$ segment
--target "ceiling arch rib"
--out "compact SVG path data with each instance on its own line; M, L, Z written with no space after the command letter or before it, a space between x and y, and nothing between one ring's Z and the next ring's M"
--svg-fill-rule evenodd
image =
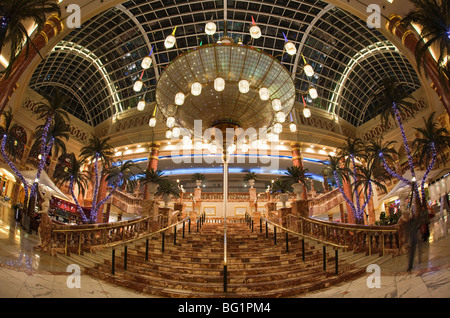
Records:
M114 85L108 73L100 59L92 52L86 48L72 42L61 41L53 48L52 52L59 50L67 50L73 53L81 56L90 61L102 76L109 91L112 101L112 113L123 111L123 108L121 104L120 99L118 95Z

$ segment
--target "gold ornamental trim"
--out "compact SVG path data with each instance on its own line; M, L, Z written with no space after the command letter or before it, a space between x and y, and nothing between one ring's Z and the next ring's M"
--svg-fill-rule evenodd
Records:
M47 44L49 40L47 35L44 31L40 31L39 33L44 39L46 44Z
M405 45L406 36L407 38L410 35L414 35L414 31L410 30L408 30L403 34L402 39L402 44Z

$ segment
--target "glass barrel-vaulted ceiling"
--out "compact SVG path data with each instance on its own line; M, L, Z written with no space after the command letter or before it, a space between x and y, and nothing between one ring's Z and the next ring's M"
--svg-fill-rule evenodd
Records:
M215 43L223 33L226 17L228 34L236 43L240 40L277 57L294 76L297 93L296 99L302 106L304 96L307 104L336 113L339 117L357 127L378 114L372 96L383 79L395 77L404 85L404 89L411 93L421 86L413 68L403 55L378 31L367 26L366 22L339 8L319 0L294 1L264 0L242 1L230 0L225 7L223 1L151 0L131 0L123 3L101 13L82 24L81 28L73 30L39 65L31 78L30 87L41 93L61 87L71 98L72 107L69 112L94 127L118 112L135 107L144 94L147 102L155 101L155 89L159 76L167 65L183 50L190 49L204 44ZM143 79L146 89L139 93L133 92L133 83L142 75L141 61L150 51L153 46L153 64L151 68L144 72ZM296 44L298 51L294 57L283 53L285 37ZM164 39L176 28L177 47L168 50L164 46ZM261 28L263 36L253 41L248 33L253 19ZM209 21L217 22L218 32L213 38L205 33L204 26ZM316 74L309 79L302 70L305 61L313 66ZM306 93L311 84L317 89L319 98L312 100Z

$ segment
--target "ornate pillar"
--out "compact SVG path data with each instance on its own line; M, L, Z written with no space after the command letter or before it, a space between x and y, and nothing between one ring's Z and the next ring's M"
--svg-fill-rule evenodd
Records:
M424 59L425 63L423 65L424 70L431 80L432 82L431 86L437 94L439 98L443 104L448 114L450 114L450 95L445 91L450 89L449 81L443 82L440 78L436 62L428 51ZM401 39L404 46L415 55L416 46L419 40L416 36L416 32L412 30L406 29L401 26L402 17L396 14L392 14L388 19L386 23L386 29L391 33Z
M63 24L56 14L52 14L45 23L42 30L33 39L27 56L25 50L22 51L13 66L10 76L6 79L3 77L0 81L0 92L3 92L0 96L0 113L2 113L5 107L11 98L11 97L19 85L18 82L25 71L38 54L38 51L45 47L50 40L63 30Z

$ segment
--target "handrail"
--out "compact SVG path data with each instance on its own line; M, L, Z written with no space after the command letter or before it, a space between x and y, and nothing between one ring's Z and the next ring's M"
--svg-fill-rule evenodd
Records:
M134 238L126 241L116 242L104 245L104 247L113 247L125 244L129 244L131 242L139 240L150 237L157 234L164 232L185 222L186 220L190 220L190 216L187 216L186 218L157 231L146 234L138 238Z
M345 249L348 248L348 245L343 245L331 242L324 240L311 236L296 232L292 230L286 228L278 224L263 217L261 217L261 220L265 220L266 222L271 224L275 227L277 227L286 232L300 237L312 240L325 245L329 245L334 247L337 248L341 248Z

